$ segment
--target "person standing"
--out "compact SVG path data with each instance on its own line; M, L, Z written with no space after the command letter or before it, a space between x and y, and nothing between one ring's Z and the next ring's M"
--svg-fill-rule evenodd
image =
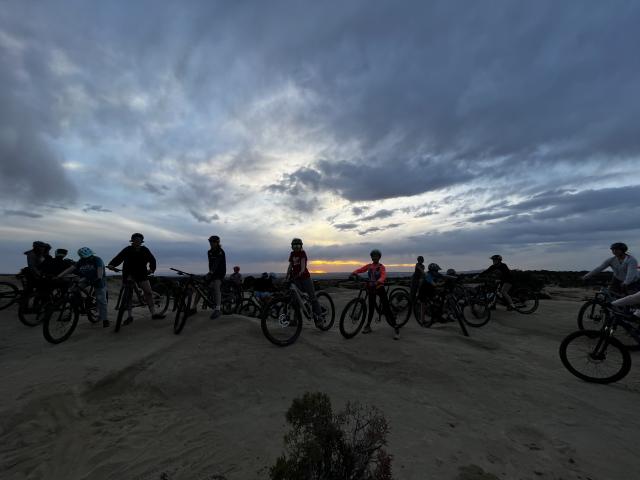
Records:
M389 323L395 325L395 317L391 310L385 288L386 272L385 266L380 262L381 256L381 252L377 249L373 249L370 253L372 262L361 267L353 271L351 276L356 278L359 273L367 272L368 308L368 315L367 322L361 333L368 334L372 332L371 328L371 324L375 310L376 296L380 297L380 302L383 314L387 317ZM399 329L396 325L394 328L394 339L398 340L400 338L399 333Z
M415 265L414 272L411 279L410 294L410 301L413 306L416 296L418 292L423 279L425 274L424 257L419 255L417 258L417 262Z
M221 316L221 303L222 299L221 290L221 285L226 273L226 255L220 244L220 236L214 235L208 238L210 246L208 253L209 272L206 278L211 282L212 294L215 304L214 310L210 317L211 319L215 319Z
M107 268L112 269L123 263L122 274L123 282L132 281L138 284L143 291L145 300L153 319L161 319L165 316L159 313L155 313L155 308L153 300L153 294L148 277L149 273L154 273L156 269L156 259L148 248L142 245L144 241L144 236L140 233L133 233L130 239L131 245L126 247L108 263ZM123 323L123 325L130 324L134 318L130 315Z

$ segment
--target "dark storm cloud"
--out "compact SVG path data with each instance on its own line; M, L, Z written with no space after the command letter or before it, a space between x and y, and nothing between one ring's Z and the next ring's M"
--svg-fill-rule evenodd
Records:
M94 205L86 204L84 208L81 210L84 212L101 212L103 213L112 212L112 210L104 208L103 206L99 205Z
M363 221L368 221L376 219L382 219L390 217L394 214L396 210L382 209L371 214L361 218L360 220Z
M568 217L592 215L603 210L615 211L621 214L627 209L631 212L638 210L640 194L640 185L616 188L605 188L597 190L585 190L581 191L569 190L561 190L542 192L527 200L509 205L502 202L489 209L480 210L467 220L474 223L501 219L505 221L509 218L512 222L519 216L525 216L536 219L544 220L563 219Z
M339 230L343 231L348 230L352 230L358 227L358 223L341 223L339 224L334 224L333 227Z
M189 210L189 213L200 223L211 223L216 220L219 220L220 216L216 214L207 216L208 215L203 215L200 213L194 210Z
M170 188L165 185L161 185L157 186L149 182L145 182L143 185L143 189L150 193L156 194L161 196L166 194L166 193L169 189Z
M358 232L359 235L364 236L369 234L370 233L379 232L391 229L396 228L403 225L400 223L391 223L383 226L375 227L370 227L366 229L359 231Z
M42 215L37 213L20 210L4 210L4 215L9 216L19 216L31 218L40 218L44 216Z

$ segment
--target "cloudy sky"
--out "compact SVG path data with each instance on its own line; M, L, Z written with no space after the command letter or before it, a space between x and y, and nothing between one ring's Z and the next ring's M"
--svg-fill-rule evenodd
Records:
M131 232L143 232L163 271L170 266L205 271L208 235L220 234L230 264L240 264L245 272L285 270L291 237L302 237L315 270L346 271L367 259L370 248L378 247L393 271L410 268L418 254L449 268L474 269L489 265L488 255L500 252L510 266L521 268L586 269L602 261L612 241L624 241L640 251L640 2L628 1L334 1L60 1L4 0L0 9L0 271L13 272L25 263L23 253L35 239L74 250L86 244L107 260L127 244Z

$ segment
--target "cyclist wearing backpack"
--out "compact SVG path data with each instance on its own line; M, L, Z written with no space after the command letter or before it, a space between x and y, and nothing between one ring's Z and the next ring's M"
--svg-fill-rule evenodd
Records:
M356 278L359 273L367 272L367 286L369 303L368 308L368 317L367 322L362 332L364 334L372 333L371 324L375 310L376 296L380 297L380 302L383 313L387 318L391 324L395 324L395 317L392 313L384 285L386 278L386 268L380 261L381 257L381 253L379 249L375 249L370 252L372 262L361 267L353 271L351 276ZM394 327L395 334L394 339L399 339L399 327Z
M156 259L148 248L142 245L144 241L144 236L140 233L133 233L130 240L131 245L126 247L113 258L109 263L107 268L112 269L123 263L122 274L123 282L130 281L136 282L144 292L144 298L153 319L161 319L165 317L163 314L155 313L155 308L153 300L153 294L148 277L149 273L154 273L156 269ZM123 325L130 324L134 318L128 317L123 323Z
M614 256L608 258L600 265L582 277L584 281L597 273L604 271L607 267L613 269L613 277L611 281L610 287L612 291L625 294L634 293L640 291L640 275L638 271L638 263L636 259L627 253L628 249L627 245L621 242L617 242L612 244L610 248Z
M107 302L107 288L104 262L100 257L96 256L92 250L88 247L82 247L77 252L80 258L80 260L65 270L58 274L56 278L60 278L68 274L72 273L79 276L88 284L94 287L94 293L98 309L98 317L102 322L104 328L109 327L110 323L108 319Z

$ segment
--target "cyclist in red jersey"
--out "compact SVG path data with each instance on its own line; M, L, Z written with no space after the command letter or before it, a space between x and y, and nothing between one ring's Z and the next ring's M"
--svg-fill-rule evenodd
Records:
M379 249L375 249L370 252L372 263L363 266L353 271L351 276L357 276L357 274L367 272L367 279L368 299L369 299L367 324L362 331L363 334L371 333L371 324L375 310L376 296L379 296L384 315L389 319L390 323L395 324L395 317L391 311L390 306L384 285L386 278L386 268L380 261L381 257L381 253ZM399 328L395 326L395 332L394 339L399 339Z
M320 316L321 312L320 306L315 294L315 289L307 267L308 260L305 252L302 248L303 244L302 240L298 238L294 238L291 243L292 251L289 257L289 264L287 272L287 278L294 282L298 288L307 293L311 302L314 315L316 322Z

